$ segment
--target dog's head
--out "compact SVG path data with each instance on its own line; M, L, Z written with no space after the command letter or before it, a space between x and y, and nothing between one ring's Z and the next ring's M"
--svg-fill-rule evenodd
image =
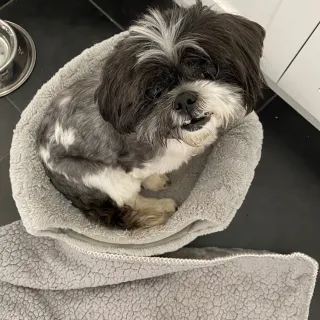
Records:
M101 84L96 93L96 97L102 117L112 124L117 131L124 134L135 133L139 138L155 143L163 143L169 138L178 138L190 144L197 144L237 115L251 112L260 96L264 81L260 68L260 61L265 33L264 29L256 23L235 15L216 12L198 2L188 9L178 8L161 12L152 9L129 29L129 36L120 42L108 57L104 67Z

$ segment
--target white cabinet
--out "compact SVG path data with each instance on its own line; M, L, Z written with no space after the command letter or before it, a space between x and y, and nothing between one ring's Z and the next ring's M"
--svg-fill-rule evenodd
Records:
M278 86L292 98L312 116L320 122L320 27L319 25L306 43L278 83Z
M267 34L264 45L264 57L263 70L270 80L277 82L295 57L298 52L320 21L320 0L304 0L303 2L300 0L282 0L272 19L266 28L266 34ZM261 3L261 0L256 1ZM257 12L257 17L259 16Z

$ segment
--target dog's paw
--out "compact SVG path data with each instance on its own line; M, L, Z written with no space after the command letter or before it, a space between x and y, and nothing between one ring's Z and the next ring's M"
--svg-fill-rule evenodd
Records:
M146 189L152 191L159 191L164 189L168 187L171 183L171 181L169 177L165 174L157 175L156 174L150 176L144 180L143 179L142 186Z
M177 209L177 206L175 201L171 199L167 198L161 199L148 199L148 206L137 211L135 217L135 226L138 228L148 228L157 226L164 225L172 215Z
M154 210L157 212L162 213L169 216L169 217L177 210L177 206L176 202L172 199L168 198L162 198L164 199L159 199L154 202Z

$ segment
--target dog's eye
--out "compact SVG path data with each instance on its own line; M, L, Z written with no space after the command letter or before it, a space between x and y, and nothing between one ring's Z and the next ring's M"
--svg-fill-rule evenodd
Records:
M160 97L162 93L162 87L160 86L155 86L151 88L150 88L145 91L146 96L150 99L156 99Z
M217 76L219 72L219 68L218 65L212 64L210 66L206 67L206 68L201 74L201 78L208 80L214 80Z

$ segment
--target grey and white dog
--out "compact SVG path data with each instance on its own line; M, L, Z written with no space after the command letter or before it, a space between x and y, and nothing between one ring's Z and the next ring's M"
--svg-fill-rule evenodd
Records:
M95 218L107 225L128 229L149 227L163 224L176 210L175 200L147 198L140 194L141 187L156 191L168 185L169 180L166 173L176 170L193 156L200 153L217 139L218 133L234 118L251 112L259 98L264 81L259 67L265 33L261 26L240 16L216 12L198 2L188 9L178 7L162 12L151 10L130 28L128 36L118 43L113 52L107 57L103 68L59 93L50 106L38 131L38 143L39 153L47 173L55 187L87 215Z

